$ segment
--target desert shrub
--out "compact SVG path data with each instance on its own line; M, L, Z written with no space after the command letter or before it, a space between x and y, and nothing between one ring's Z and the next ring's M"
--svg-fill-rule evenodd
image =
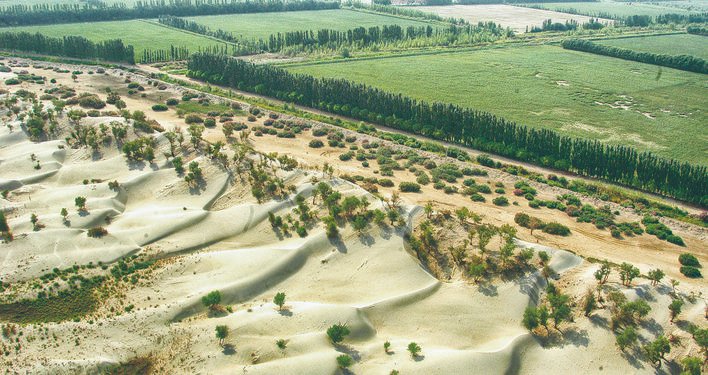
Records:
M199 115L195 114L187 114L185 118L185 123L190 124L198 123L202 123L205 121Z
M699 269L695 267L689 266L683 266L681 267L680 268L680 272L685 276L691 278L700 278L703 276L702 275Z
M214 127L216 126L216 122L215 118L211 117L206 117L208 118L204 119L204 126L207 127Z
M161 112L169 110L168 109L167 105L163 104L156 104L152 106L152 110L157 112Z
M502 196L497 196L499 197L494 198L492 202L496 205L499 206L507 206L509 203L508 199L506 197Z
M15 78L11 78L4 81L6 82L3 82L7 85L17 85L21 83L21 81L19 79Z
M679 257L678 259L680 264L684 266L699 267L700 267L700 264L698 260L693 254L687 253L682 253Z
M175 106L179 104L179 100L175 98L169 98L171 99L167 99L165 104L168 106Z
M485 197L481 195L478 193L473 193L470 197L472 201L477 202L482 202L486 201Z
M88 230L87 233L88 236L94 238L100 238L108 234L108 232L105 228L101 227L93 227Z
M383 187L393 187L394 185L393 181L389 179L385 178L384 179L380 179L378 180L378 184Z
M491 194L491 188L487 185L476 185L475 190L476 188L477 192L485 194Z
M320 148L324 146L324 144L321 140L317 139L314 139L309 142L309 147L314 148Z
M416 183L410 182L400 182L399 187L400 191L405 192L420 192L420 185Z
M570 234L571 233L569 228L568 227L558 223L554 222L550 222L550 223L545 224L542 230L546 233L554 235L566 236Z
M101 109L105 107L106 103L97 96L92 94L87 94L89 95L84 94L78 99L78 103L82 108L93 109Z

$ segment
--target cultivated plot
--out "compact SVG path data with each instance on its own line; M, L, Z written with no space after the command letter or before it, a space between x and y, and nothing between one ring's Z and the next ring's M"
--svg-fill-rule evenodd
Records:
M708 131L705 126L708 119L708 82L703 75L608 57L567 50L551 46L539 46L482 50L470 52L377 59L290 67L291 72L312 74L317 76L346 78L428 101L448 102L490 112L521 124L558 130L564 134L635 146L640 149L653 151L661 155L704 164L708 163Z
M640 15L657 16L670 13L681 14L699 13L701 11L694 8L688 9L670 5L666 3L654 3L650 4L638 2L624 2L603 1L599 2L572 2L550 3L536 3L527 5L559 12L577 13L586 15L599 16L626 17L636 15Z
M596 43L611 46L629 49L642 52L673 55L690 55L706 59L708 59L708 40L702 36L686 34L677 34L673 35L647 36L596 41Z
M541 26L544 20L551 19L555 22L563 22L574 20L580 23L584 23L589 21L590 17L574 15L550 11L506 5L495 4L493 5L462 5L440 6L427 6L415 7L415 9L426 12L434 13L442 17L459 19L461 18L471 23L485 22L492 21L505 27L509 27L515 31L519 32L523 32L535 26ZM603 22L611 22L604 19Z
M248 38L266 38L279 32L326 29L347 30L359 27L368 27L388 25L415 26L424 26L430 24L425 22L390 16L345 9L330 10L283 12L223 15L195 17L186 17L189 19L207 26L213 29L221 29Z
M186 47L191 51L196 51L200 48L216 45L223 44L215 40L194 34L173 29L142 20L125 21L80 23L20 27L0 28L0 31L19 31L38 32L53 37L60 37L72 35L82 36L94 41L100 41L112 39L122 39L124 43L134 45L137 58L141 56L143 50L148 49L152 50L165 49L169 50L170 46L181 47Z

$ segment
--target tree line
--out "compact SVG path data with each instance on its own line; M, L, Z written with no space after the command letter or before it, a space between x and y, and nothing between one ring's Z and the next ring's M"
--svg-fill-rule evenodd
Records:
M429 103L341 79L316 78L308 75L293 74L279 68L267 65L257 65L223 56L199 53L191 56L188 65L190 77L274 97L283 100L344 115L445 141L454 142L485 151L562 170L571 171L585 176L594 177L708 206L708 171L706 167L660 157L648 152L639 152L630 146L606 145L598 141L568 137L551 130L531 128L511 122L489 113L438 102Z
M158 19L161 24L220 39L235 44L234 53L239 55L266 52L281 52L288 48L311 49L321 48L332 49L338 49L345 46L350 47L364 47L398 42L406 40L417 40L418 44L433 45L487 41L493 41L504 35L508 35L510 31L492 22L460 26L450 24L446 27L434 28L430 25L417 27L413 26L403 27L399 25L391 25L375 26L367 28L361 27L341 31L328 29L310 30L301 30L272 34L266 39L247 39L219 29L214 31L207 26L196 22L173 16L165 16Z
M194 16L245 13L315 10L336 9L340 6L338 2L314 0L289 1L285 0L251 0L247 1L235 0L170 0L169 2L161 1L144 2L140 1L132 8L123 3L109 4L60 4L14 5L2 8L0 12L0 26L11 26L68 23L125 20L147 18L157 18L162 15L168 14L176 16Z
M39 33L19 32L2 32L0 35L0 49L68 57L87 59L98 59L116 62L122 62L134 64L134 49L132 45L125 45L122 40L118 39L97 42L93 42L81 36L66 36L62 38L57 38L49 37Z
M707 27L699 26L690 26L688 27L687 28L687 33L690 34L705 36L708 36L708 29Z
M171 45L169 50L167 49L144 49L139 61L142 63L149 63L185 60L190 56L190 51L187 47ZM233 47L231 48L225 44L220 45L216 45L200 47L199 48L198 52L211 53L209 54L235 55L236 51Z
M639 62L663 66L687 71L708 74L708 62L701 58L689 55L670 55L658 54L647 52L640 52L622 48L598 44L588 40L574 39L568 39L561 42L562 48L586 52Z

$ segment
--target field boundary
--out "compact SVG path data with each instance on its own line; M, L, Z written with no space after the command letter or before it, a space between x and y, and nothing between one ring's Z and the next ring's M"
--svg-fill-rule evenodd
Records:
M153 21L153 19L139 19L138 21L161 27L172 30L181 32L195 36L205 38L216 41L216 42L234 46L237 44L220 39L207 35L200 34L196 33L186 30L172 27Z

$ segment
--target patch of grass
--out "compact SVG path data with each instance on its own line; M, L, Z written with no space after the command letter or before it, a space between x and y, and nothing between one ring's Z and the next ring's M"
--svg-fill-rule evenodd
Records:
M0 320L10 321L20 323L57 322L81 318L95 310L98 302L94 294L94 289L91 285L63 291L54 296L29 300L25 300L7 304L0 304Z
M670 13L681 14L700 13L696 10L689 10L664 4L650 4L639 2L630 2L601 1L597 2L581 2L559 3L525 4L544 9L562 12L572 10L572 13L580 14L597 17L608 14L614 17L625 17L635 15L641 15L656 16Z
M705 99L708 95L708 84L703 75L663 67L660 77L656 66L568 50L553 46L528 46L491 49L455 53L355 60L335 63L293 65L286 68L292 72L348 79L428 101L448 102L489 112L524 125L553 129L570 136L601 140L609 143L631 145L641 150L648 150L664 156L708 165L708 144L704 142L703 131L708 115L705 110Z
M594 41L596 43L604 45L628 49L640 52L646 52L659 54L676 55L690 55L708 60L708 48L706 47L708 42L703 36L686 34L675 34L673 35L645 36L639 37L611 39Z
M404 27L411 26L423 26L429 24L421 21L404 19L385 15L375 14L345 9L285 12L222 15L194 17L185 17L188 19L208 26L213 29L221 29L248 38L260 38L267 39L271 34L282 33L290 31L328 29L339 30L349 30L360 26L367 28L374 26L379 26L396 24Z
M196 113L207 114L210 112L217 112L221 113L234 111L227 105L221 104L215 104L211 103L207 105L202 104L193 99L192 101L182 102L177 105L177 109L182 110L187 113ZM238 112L246 113L242 111Z
M197 35L161 26L142 20L131 20L127 21L117 21L82 23L63 24L4 28L5 31L18 31L37 32L54 37L60 37L72 35L79 35L93 41L100 41L112 39L122 39L124 43L134 46L136 59L142 57L143 50L148 49L153 50L164 49L169 50L171 45L178 47L186 47L192 52L196 52L199 48L220 44L215 40Z

